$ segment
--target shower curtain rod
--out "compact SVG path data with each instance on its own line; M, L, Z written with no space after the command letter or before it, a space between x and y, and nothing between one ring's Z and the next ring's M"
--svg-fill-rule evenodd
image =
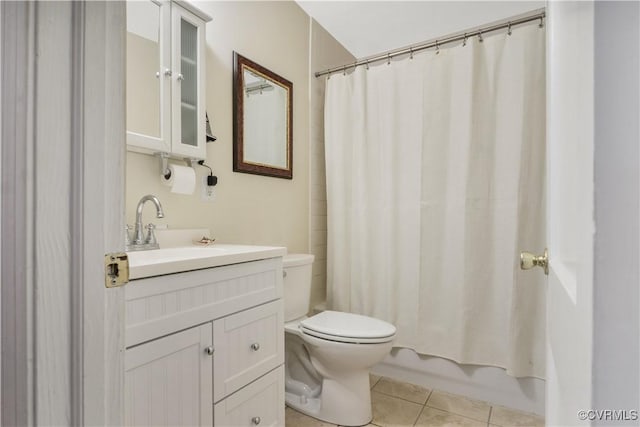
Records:
M394 57L408 54L412 55L418 52L434 47L437 49L443 45L459 41L466 41L469 37L479 36L481 41L484 34L506 28L509 28L509 34L512 27L518 25L537 20L540 20L540 28L544 26L545 11L538 10L534 14L496 24L465 32L456 33L447 37L407 47L389 51L362 59L358 60L353 63L335 67L315 73L315 78L334 73L340 71L345 72L351 68L356 68L362 65L368 65L374 62L385 60L389 61Z

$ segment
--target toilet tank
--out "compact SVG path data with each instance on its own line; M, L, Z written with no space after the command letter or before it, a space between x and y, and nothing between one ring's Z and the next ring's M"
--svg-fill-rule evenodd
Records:
M312 273L312 264L315 256L311 254L289 254L283 257L283 276L285 322L291 321L306 315L309 310Z

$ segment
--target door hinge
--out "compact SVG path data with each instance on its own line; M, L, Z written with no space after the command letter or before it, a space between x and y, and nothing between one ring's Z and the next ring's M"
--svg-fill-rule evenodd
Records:
M106 288L110 288L122 286L128 283L129 279L129 268L128 255L123 252L119 253L110 253L105 255L105 284Z

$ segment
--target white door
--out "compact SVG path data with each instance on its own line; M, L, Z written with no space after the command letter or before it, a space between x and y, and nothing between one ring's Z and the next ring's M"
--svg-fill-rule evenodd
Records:
M124 324L123 288L105 288L105 253L123 250L124 174L124 60L125 10L123 2L0 2L2 13L2 141L3 173L2 212L2 315L2 425L122 425Z
M547 235L550 265L547 295L546 424L567 426L583 423L577 411L590 409L592 392L592 330L594 206L593 166L594 136L593 120L594 108L593 59L594 7L593 2L548 2L547 39Z

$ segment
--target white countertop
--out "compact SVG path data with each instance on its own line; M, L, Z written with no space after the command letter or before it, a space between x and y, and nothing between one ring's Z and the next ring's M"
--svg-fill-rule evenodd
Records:
M129 280L201 269L284 256L287 252L286 247L220 244L215 243L208 246L194 246L172 247L162 249L128 252L129 264Z

